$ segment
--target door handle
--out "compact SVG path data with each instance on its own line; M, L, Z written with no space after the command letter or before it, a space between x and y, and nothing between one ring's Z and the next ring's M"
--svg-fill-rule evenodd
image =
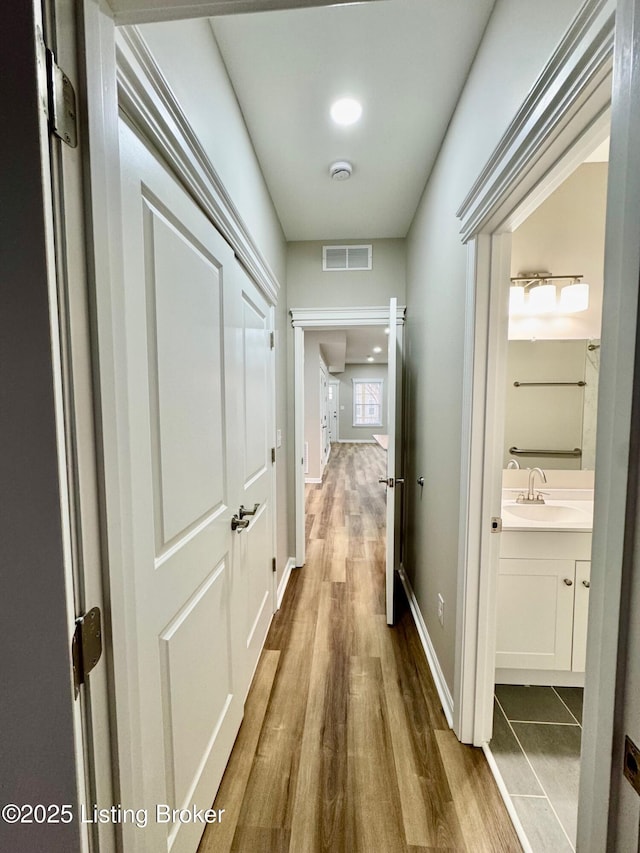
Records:
M583 580L582 583L583 586L588 589L590 588L590 581L586 580Z
M255 515L260 505L259 503L255 503L253 510L247 510L242 504L239 509L238 515L240 519L244 519L247 516L251 516Z
M238 515L234 515L231 520L231 529L239 533L248 527L251 521L245 520L241 520Z
M574 581L568 578L564 578L564 584L568 586L572 586Z
M390 488L393 488L394 482L393 478L379 478L378 482L382 484L384 484Z

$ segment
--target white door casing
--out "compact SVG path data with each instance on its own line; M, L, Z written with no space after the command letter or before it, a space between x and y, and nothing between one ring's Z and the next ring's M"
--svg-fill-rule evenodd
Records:
M242 445L242 395L236 392L242 378L241 330L247 324L233 251L170 174L122 121L120 139L129 429L132 451L130 481L133 528L133 565L126 567L133 599L125 620L126 652L114 660L116 702L123 691L129 691L130 725L120 733L119 745L131 758L122 764L121 787L124 805L153 811L158 803L174 808L210 807L240 724L248 670L242 621L242 587L234 572L241 558L243 538L231 530L231 519L245 497L238 474L251 457L253 434ZM153 822L141 833L130 835L131 850L195 851L203 826L196 823Z

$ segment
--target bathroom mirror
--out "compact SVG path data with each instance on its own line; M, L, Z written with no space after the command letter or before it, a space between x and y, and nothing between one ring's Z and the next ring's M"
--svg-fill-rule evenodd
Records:
M523 468L538 466L550 469L594 469L600 340L509 340L508 345L506 401L504 467L515 457Z

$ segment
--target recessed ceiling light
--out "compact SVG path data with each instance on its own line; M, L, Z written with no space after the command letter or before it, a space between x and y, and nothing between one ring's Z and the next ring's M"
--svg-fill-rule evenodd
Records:
M368 362L372 362L374 361L374 357L373 356L370 356L366 358Z
M350 125L358 121L362 113L362 107L360 103L354 99L350 98L343 98L334 102L330 110L331 116L334 122L341 125Z
M382 352L382 348L379 346L377 346L373 348L373 352L376 353L380 353Z
M386 327L384 331L386 335L389 335L390 333L390 328L388 327Z

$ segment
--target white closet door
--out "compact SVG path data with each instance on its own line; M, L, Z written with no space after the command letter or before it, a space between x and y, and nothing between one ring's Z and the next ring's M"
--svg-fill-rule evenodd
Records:
M272 448L274 444L273 414L273 353L270 345L271 315L268 303L236 261L237 290L241 293L240 352L239 370L235 371L237 396L241 406L241 427L239 431L241 465L235 473L241 482L240 503L245 509L240 513L250 525L245 529L238 529L240 557L235 573L242 590L241 624L245 674L244 679L247 689L254 672L274 610L274 578L272 562L275 554L273 538L273 474Z
M239 613L243 613L242 590L235 576L243 539L231 530L231 520L243 498L237 473L247 461L243 456L239 384L242 380L239 330L246 323L244 298L233 252L173 177L121 121L121 145L125 282L124 303L131 463L130 482L135 561L124 569L123 586L134 591L124 616L124 637L116 637L114 655L116 702L127 702L131 721L118 731L123 806L149 809L149 826L130 834L130 850L195 852L204 826L197 822L155 822L155 804L167 804L171 809L208 808L212 802L241 721L246 672L242 662ZM254 465L263 466L263 453Z

